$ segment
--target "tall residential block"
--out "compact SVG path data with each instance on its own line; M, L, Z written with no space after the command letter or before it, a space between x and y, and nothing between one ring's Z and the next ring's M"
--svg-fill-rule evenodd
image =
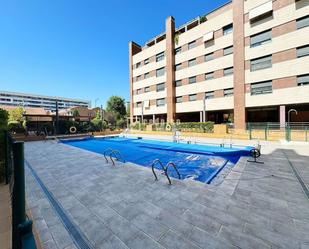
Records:
M207 14L196 18L176 29L174 17L167 17L165 24L165 32L148 41L145 45L141 46L134 42L129 43L131 120L175 122L177 120L184 122L213 121L217 123L233 122L236 129L245 129L248 122L275 122L286 123L289 109L296 109L299 113L291 115L291 122L309 122L309 0L304 0L233 0Z

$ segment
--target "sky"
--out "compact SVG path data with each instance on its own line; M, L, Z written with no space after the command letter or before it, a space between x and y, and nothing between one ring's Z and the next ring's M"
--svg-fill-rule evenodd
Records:
M169 16L174 16L177 27L198 16L202 15L227 2L227 0L214 0L210 1L194 0L187 1L179 0L155 0L151 1L137 0L116 0L112 1L94 0L0 0L0 91L12 91L90 100L94 106L94 102L98 97L97 105L105 105L107 99L112 95L117 95L129 100L129 73L128 44L131 40L143 46L147 41L164 31L165 19Z

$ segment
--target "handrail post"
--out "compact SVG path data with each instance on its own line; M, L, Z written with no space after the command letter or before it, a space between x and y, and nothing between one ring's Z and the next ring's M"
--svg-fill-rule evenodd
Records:
M13 207L12 214L12 225L13 223L12 231L13 245L13 249L17 249L21 248L21 240L20 233L18 229L18 226L26 221L25 202L25 186L24 163L24 142L13 142L13 152L14 158L13 156L14 168L14 181L13 190L12 207Z

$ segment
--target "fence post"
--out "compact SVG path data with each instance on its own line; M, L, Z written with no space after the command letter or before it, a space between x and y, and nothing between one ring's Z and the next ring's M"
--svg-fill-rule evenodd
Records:
M289 142L291 139L290 128L289 124L286 128L286 140Z
M266 123L265 132L265 140L267 140L267 136L268 128L268 123Z
M12 207L12 229L13 249L17 249L21 248L21 238L18 226L26 221L25 202L25 187L24 164L24 142L13 142L13 150L14 180L13 190Z
M8 184L9 182L9 149L8 132L6 131L4 131L4 137L5 153L5 184Z

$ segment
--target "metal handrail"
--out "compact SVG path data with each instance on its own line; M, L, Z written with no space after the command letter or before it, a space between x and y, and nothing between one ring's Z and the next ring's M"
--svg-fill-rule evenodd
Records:
M155 177L155 180L158 181L158 178L154 170L154 166L159 163L164 173L167 178L170 185L171 185L171 181L167 173L166 169L162 163L159 159L155 159L153 162L151 168L152 166L152 171Z
M113 149L109 148L108 148L104 151L103 155L107 163L108 163L108 159L107 159L106 155L110 150L110 155L112 153Z
M123 157L120 152L121 151L116 150L112 150L112 151L109 156L110 156L111 162L112 160L113 165L115 165L115 163L112 157L113 154L114 156L118 162L119 161L120 161L121 158L124 164L125 162L125 161ZM119 157L116 156L118 155Z
M168 162L165 168L167 174L168 174L167 171L169 166L172 166L176 172L178 176L179 179L181 179L181 176L176 166L173 162Z
M181 179L181 176L175 164L176 163L170 162L168 162L164 168L164 166L162 162L158 159L155 159L152 164L151 168L152 168L153 175L155 176L155 180L158 181L158 178L155 172L154 167L156 164L160 164L161 167L164 173L168 180L170 186L172 184L170 178L168 174L168 170L169 166L172 166L176 172L178 176L179 179Z

